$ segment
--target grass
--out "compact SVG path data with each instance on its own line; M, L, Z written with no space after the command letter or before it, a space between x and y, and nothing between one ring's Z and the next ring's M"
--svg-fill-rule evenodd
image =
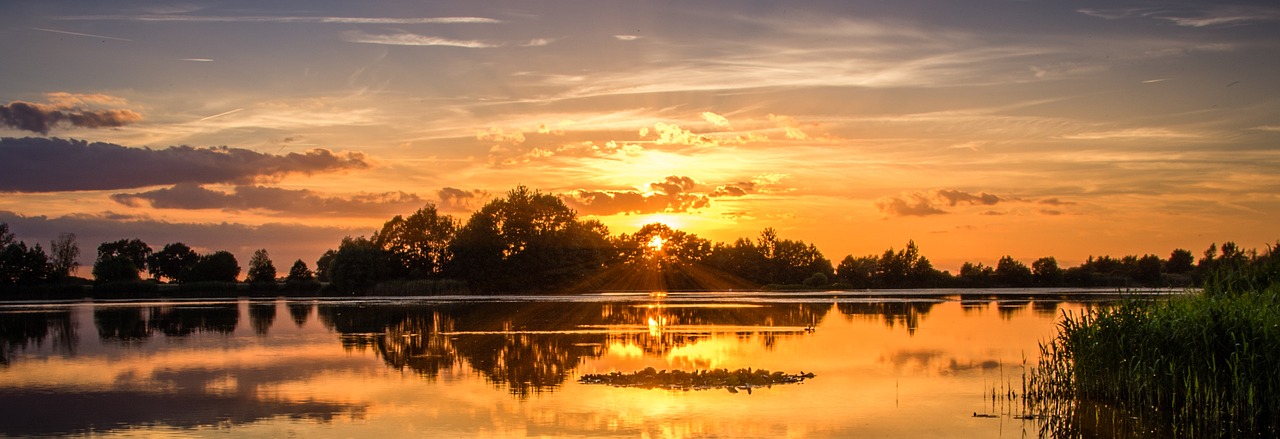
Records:
M1024 397L1035 412L1044 416L1046 429L1057 437L1121 436L1234 437L1275 437L1280 435L1280 275L1280 259L1269 255L1212 272L1202 293L1155 301L1128 301L1118 306L1063 316L1056 338L1041 345L1041 360L1028 375Z

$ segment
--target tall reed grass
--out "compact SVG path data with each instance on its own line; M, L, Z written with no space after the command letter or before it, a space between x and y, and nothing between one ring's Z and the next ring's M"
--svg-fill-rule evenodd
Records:
M1063 316L1057 337L1042 345L1039 364L1027 376L1026 403L1045 419L1045 429L1058 437L1174 436L1179 437L1280 437L1280 276L1280 260L1269 255L1211 274L1203 292L1164 300L1130 301L1116 306Z

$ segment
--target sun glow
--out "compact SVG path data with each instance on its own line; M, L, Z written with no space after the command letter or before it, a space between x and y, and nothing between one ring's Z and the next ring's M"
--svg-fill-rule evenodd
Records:
M654 235L647 245L651 251L657 252L662 251L666 240L661 237L662 236Z

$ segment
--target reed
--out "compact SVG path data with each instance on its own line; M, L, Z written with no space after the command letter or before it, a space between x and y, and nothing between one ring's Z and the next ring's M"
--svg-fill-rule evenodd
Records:
M1044 420L1044 431L1058 437L1170 435L1180 437L1277 437L1280 433L1280 283L1275 275L1278 261L1270 255L1211 275L1203 293L1158 300L1131 300L1114 307L1063 315L1056 338L1040 345L1040 360L1027 377L1026 404Z

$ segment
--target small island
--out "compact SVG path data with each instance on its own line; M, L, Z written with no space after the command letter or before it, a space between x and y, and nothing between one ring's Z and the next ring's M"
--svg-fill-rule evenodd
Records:
M744 389L749 395L754 388L768 388L774 385L801 383L816 376L812 373L787 374L781 371L771 372L767 370L746 368L733 371L725 369L685 371L657 371L652 366L643 370L631 373L612 372L607 374L586 374L580 377L578 381L584 384L601 384L619 387L634 387L650 389L683 390L706 390L723 388L734 394Z

